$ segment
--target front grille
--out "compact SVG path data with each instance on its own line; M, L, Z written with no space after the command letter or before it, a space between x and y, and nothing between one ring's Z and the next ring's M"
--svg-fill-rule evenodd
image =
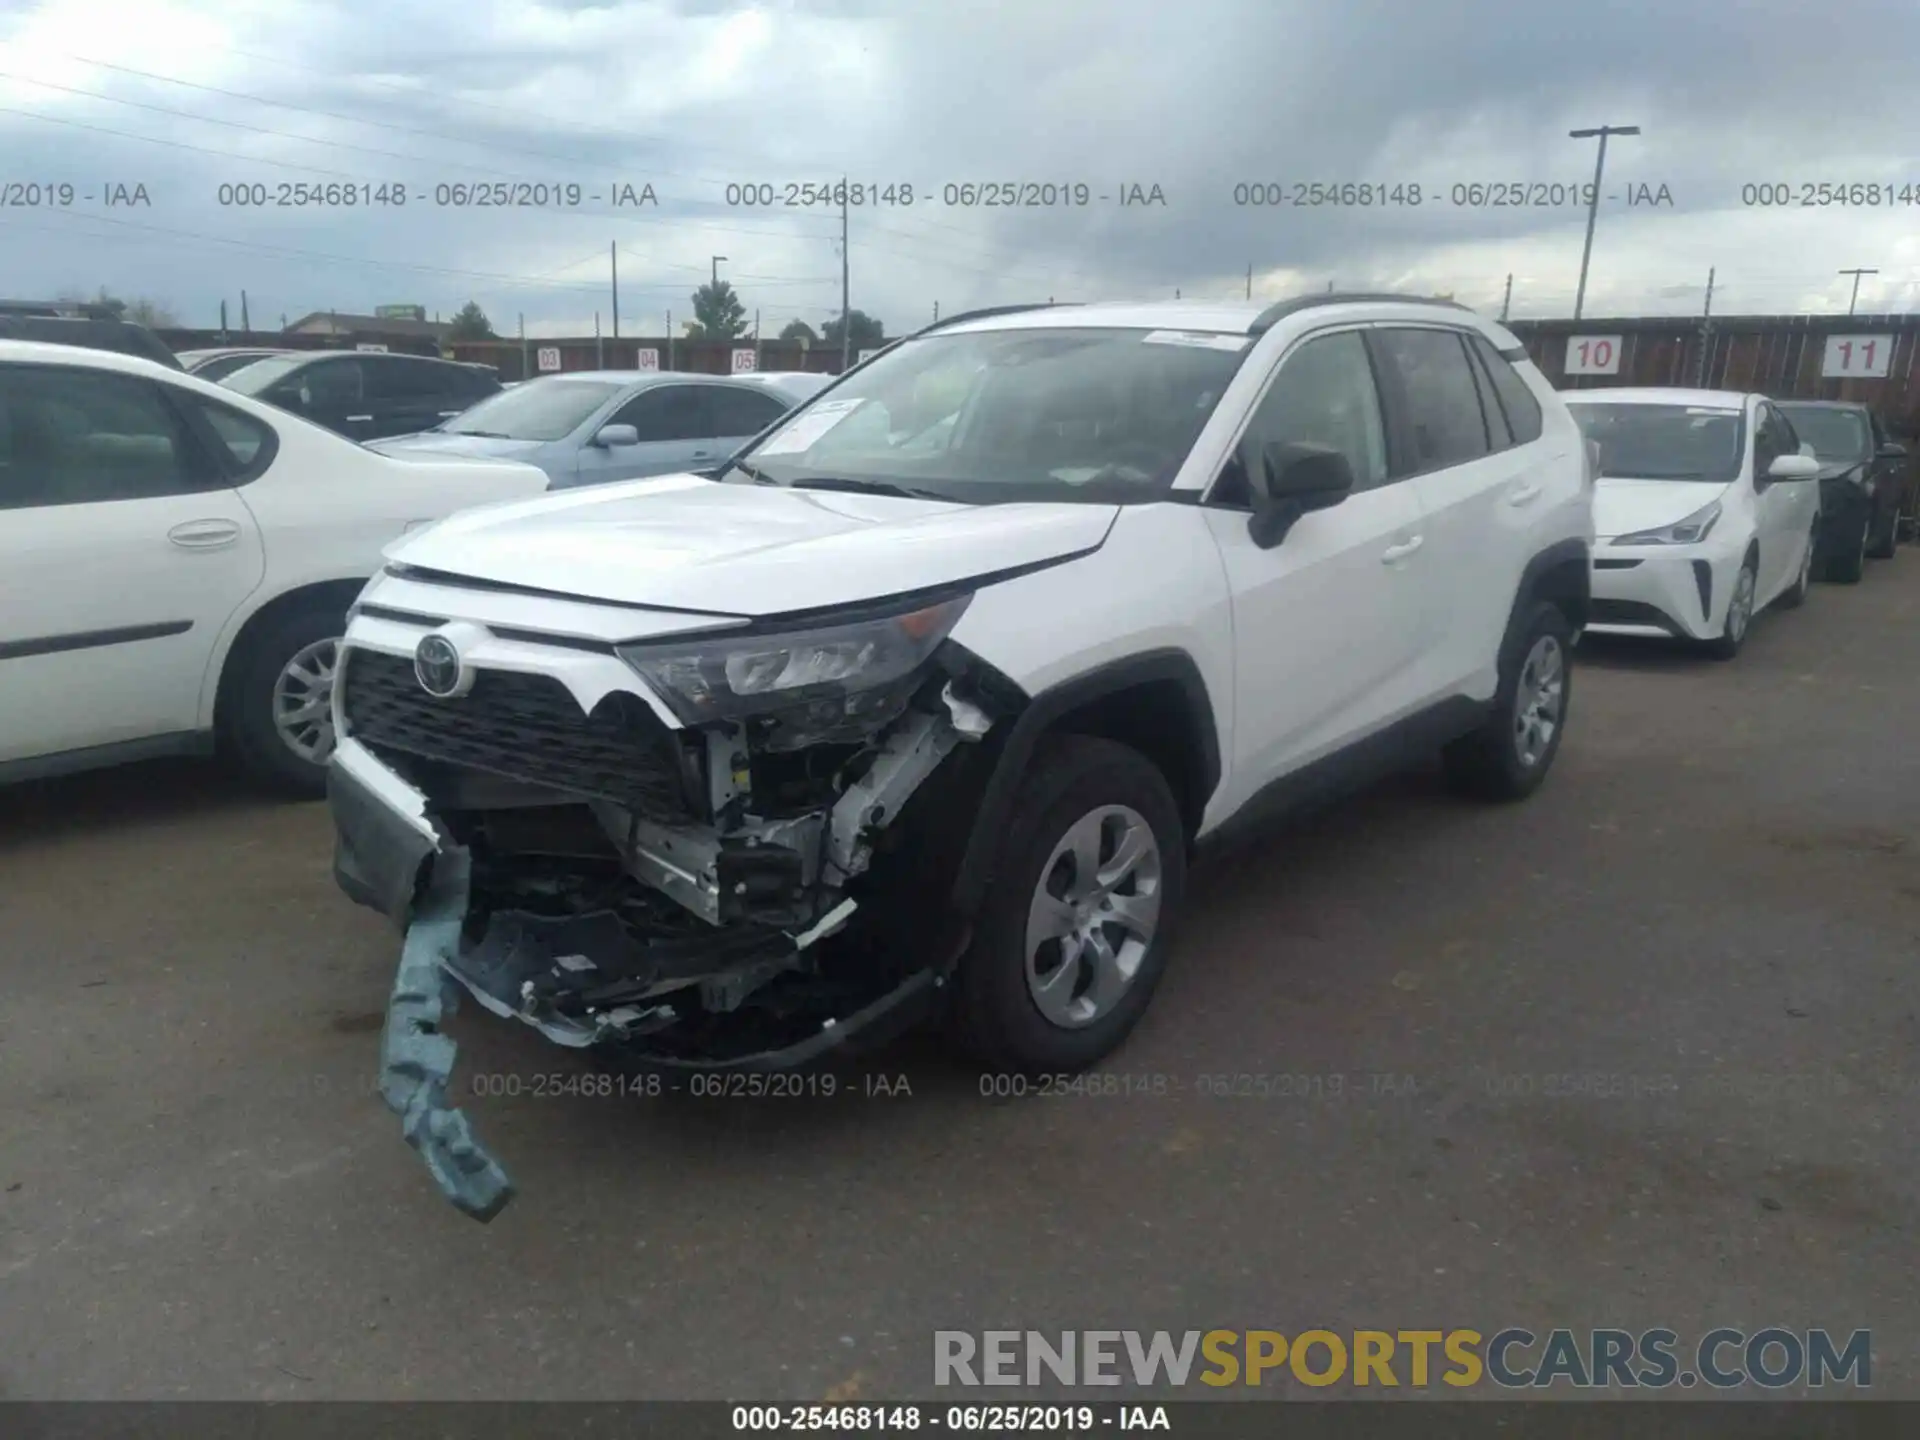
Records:
M585 796L611 800L657 818L686 818L690 813L675 739L637 696L617 692L606 697L589 717L565 687L551 676L496 670L481 671L467 695L443 701L428 694L417 683L411 658L356 648L346 652L342 706L350 735L377 753L389 751Z

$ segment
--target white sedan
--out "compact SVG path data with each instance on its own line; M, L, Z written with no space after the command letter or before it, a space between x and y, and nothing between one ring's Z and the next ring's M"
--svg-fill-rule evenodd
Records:
M1722 659L1737 655L1755 615L1773 602L1789 608L1803 602L1809 587L1819 509L1818 466L1779 409L1760 394L1659 388L1621 388L1577 392L1564 397L1584 433L1598 449L1590 631L1672 636L1702 644Z
M0 783L162 754L227 750L254 776L288 792L318 794L333 744L330 701L334 656L348 607L382 563L382 549L406 532L468 507L540 494L547 477L531 465L447 457L387 458L275 407L143 359L61 345L0 341Z

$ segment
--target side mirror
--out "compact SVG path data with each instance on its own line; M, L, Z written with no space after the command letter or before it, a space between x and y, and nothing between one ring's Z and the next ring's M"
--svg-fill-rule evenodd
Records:
M1814 457L1804 454L1790 454L1776 457L1767 468L1766 475L1770 481L1783 481L1806 480L1816 478L1821 467Z
M1878 458L1887 459L1904 459L1908 454L1908 448L1902 443L1895 441L1888 441L1880 446L1877 452Z
M1342 452L1317 445L1271 442L1262 451L1263 484L1254 485L1253 513L1249 522L1249 535L1258 547L1269 550L1280 544L1297 521L1308 512L1337 506L1351 494L1355 483L1350 464Z
M609 424L601 427L596 433L590 443L600 448L610 448L636 445L640 442L636 427L630 424Z

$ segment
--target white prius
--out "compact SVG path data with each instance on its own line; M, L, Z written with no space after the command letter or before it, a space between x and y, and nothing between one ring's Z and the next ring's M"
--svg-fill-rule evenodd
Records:
M1660 387L1581 391L1564 397L1587 438L1597 446L1599 478L1595 487L1591 630L1672 637L1698 643L1725 660L1739 653L1754 616L1771 604L1796 607L1808 594L1819 511L1818 462L1805 453L1787 417L1763 395Z

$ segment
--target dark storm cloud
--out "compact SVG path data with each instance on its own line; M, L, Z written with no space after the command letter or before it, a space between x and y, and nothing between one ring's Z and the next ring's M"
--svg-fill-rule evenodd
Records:
M497 319L580 323L609 308L602 252L618 238L627 326L686 304L714 256L773 330L796 313L818 322L838 304L837 212L747 211L725 203L728 182L851 179L915 187L915 205L855 210L850 223L854 302L903 327L942 307L1030 298L1237 291L1250 264L1262 290L1331 279L1497 294L1503 273L1519 272L1515 300L1553 309L1570 303L1583 216L1578 209L1491 209L1445 203L1452 181L1587 181L1594 146L1565 137L1570 125L1637 122L1646 132L1610 150L1608 188L1667 185L1672 208L1606 207L1593 290L1633 305L1691 307L1707 266L1750 307L1817 302L1836 265L1880 262L1891 286L1920 265L1906 238L1920 209L1786 216L1741 208L1740 183L1767 179L1920 181L1904 58L1920 39L1920 10L1887 2L1829 6L1817 16L1787 0L1683 4L1294 3L1290 0L1054 0L1050 3L907 4L837 0L745 6L708 0L621 6L396 0L374 6L192 6L209 43L160 55L115 38L159 12L96 0L49 0L0 20L0 70L68 88L0 81L0 171L149 180L152 210L0 216L0 254L14 291L108 285L169 300L201 324L245 285L258 315L413 299L445 311L476 295ZM416 186L491 178L655 185L659 208L633 212L241 211L215 203L221 182L401 178ZM1159 185L1166 207L982 210L936 204L946 182L1085 182L1095 196ZM1423 205L1364 209L1235 207L1237 182L1421 184Z

